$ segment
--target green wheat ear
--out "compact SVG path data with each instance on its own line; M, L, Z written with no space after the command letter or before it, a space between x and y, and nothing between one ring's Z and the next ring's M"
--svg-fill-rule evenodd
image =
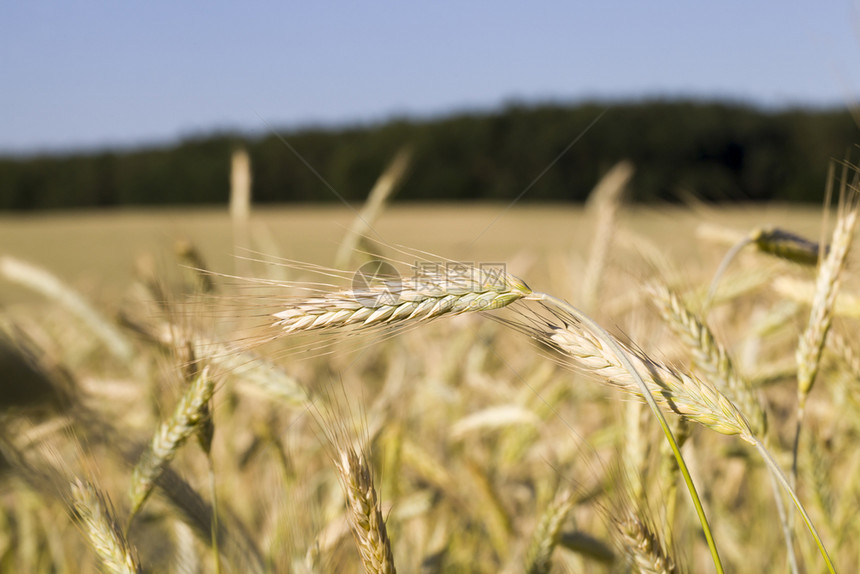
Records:
M717 285L730 264L745 246L752 244L761 252L770 255L805 266L814 266L818 264L823 251L826 255L830 250L825 245L824 250L819 244L794 233L778 228L755 228L749 235L739 240L725 255L713 277L708 290L703 308L707 309L712 301L716 292Z
M750 234L749 239L760 251L792 262L807 266L814 266L818 264L822 249L819 243L811 241L801 236L779 228L760 228L755 230ZM824 246L824 256L829 251L829 247Z

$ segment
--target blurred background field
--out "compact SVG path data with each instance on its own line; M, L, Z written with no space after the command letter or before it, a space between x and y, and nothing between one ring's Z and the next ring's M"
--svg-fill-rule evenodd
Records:
M256 208L251 216L254 232L249 246L234 246L234 229L226 209L216 207L63 212L23 215L0 214L0 244L5 245L5 253L42 265L96 298L117 303L117 295L132 281L136 258L147 255L161 259L172 252L175 241L188 240L199 250L212 270L227 273L235 271L238 256L253 256L254 250L289 259L332 266L336 251L358 211L340 206L291 205ZM390 245L422 250L442 258L470 262L487 261L516 262L518 258L542 260L542 266L560 257L569 257L572 265L585 259L596 222L581 207L564 204L516 206L510 209L504 204L433 204L392 205L373 226L374 231ZM690 240L699 225L710 224L743 233L758 227L780 224L812 238L817 236L823 215L819 207L772 204L742 207L628 206L621 215L624 226L647 238L670 257L682 260L699 257L701 247ZM7 304L35 300L32 293L5 283L0 288Z

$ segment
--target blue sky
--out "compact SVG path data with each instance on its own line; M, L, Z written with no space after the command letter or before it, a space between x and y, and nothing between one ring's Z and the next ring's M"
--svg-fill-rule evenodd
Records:
M292 3L148 2L5 3L0 9L0 154L165 142L218 129L238 129L259 134L270 127L374 121L395 115L432 115L467 109L488 109L513 101L692 96L738 99L765 106L806 105L845 106L860 97L860 7L847 0L769 3L745 1L697 2L638 1L577 2Z

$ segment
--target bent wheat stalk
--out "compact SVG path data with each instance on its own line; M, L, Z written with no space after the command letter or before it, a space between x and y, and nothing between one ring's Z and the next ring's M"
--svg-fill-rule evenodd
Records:
M551 316L551 320L534 314L525 324L508 323L516 328L568 355L579 365L613 385L636 394L645 400L657 418L672 449L691 495L718 571L722 571L708 524L687 468L676 441L658 405L658 401L677 414L723 434L738 435L757 449L773 475L788 493L813 537L830 572L835 572L835 568L817 530L788 480L762 441L755 434L744 416L729 398L694 377L681 373L655 362L643 354L625 348L591 319L564 301L543 293L535 292L528 299L539 301ZM553 324L552 317L560 324Z
M740 407L740 411L747 414L756 437L767 437L767 420L765 411L749 382L741 378L736 372L727 351L716 339L709 327L686 307L678 296L665 285L651 285L648 290L663 319L684 343L692 355L695 367L705 374ZM778 484L771 476L775 502L781 521L788 551L788 559L791 572L798 573L790 528Z
M542 340L568 354L583 366L609 381L620 385L637 394L645 400L658 422L673 452L695 508L717 572L723 573L721 560L702 504L678 444L657 402L658 398L678 413L725 434L738 434L745 438L752 436L751 431L740 413L740 418L715 416L706 411L695 408L696 399L707 396L702 393L683 393L666 396L661 389L671 390L670 386L660 387L655 373L657 364L640 358L640 364L646 368L641 372L634 366L635 354L625 352L621 345L592 319L564 301L544 293L535 293L529 298L538 301L553 315L566 318L561 327L547 323L550 330ZM724 403L727 410L734 406L726 399ZM575 325L580 327L576 332L568 328ZM653 386L647 385L645 376ZM673 373L666 368L667 376ZM685 388L683 384L675 388Z

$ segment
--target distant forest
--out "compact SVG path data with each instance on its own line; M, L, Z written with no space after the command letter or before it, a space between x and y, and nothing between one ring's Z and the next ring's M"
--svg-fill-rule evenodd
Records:
M24 157L0 157L0 210L227 203L228 198L230 155L237 146L245 146L252 161L254 202L331 202L339 200L286 144L284 140L342 196L350 201L361 202L385 166L402 147L409 146L413 153L412 167L396 201L511 201L529 186L521 201L582 202L602 174L617 161L629 158L637 168L630 191L633 201L677 201L687 193L712 202L782 201L821 202L829 160L857 156L858 127L848 110L764 110L739 104L678 101L648 101L631 103L512 106L494 112L461 114L435 119L397 119L374 125L319 129L309 128L250 137L245 134L217 134L189 139L173 145L132 150ZM606 111L590 129L585 129Z

